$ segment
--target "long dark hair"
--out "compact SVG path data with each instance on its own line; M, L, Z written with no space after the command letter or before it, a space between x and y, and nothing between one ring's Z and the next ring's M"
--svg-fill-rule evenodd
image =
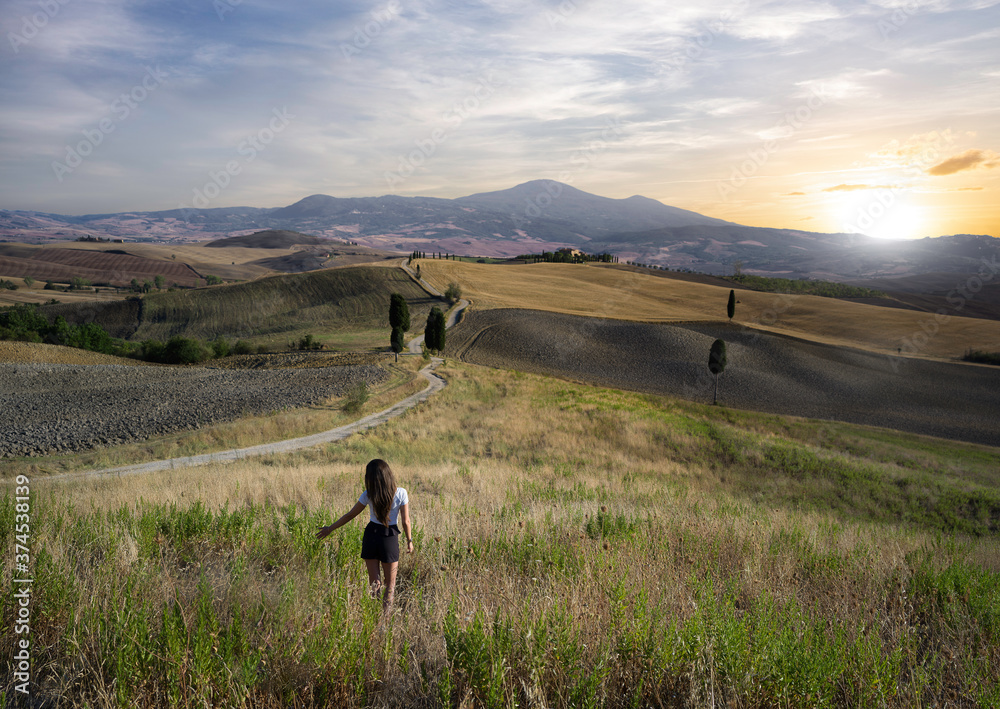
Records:
M380 459L374 459L367 464L365 472L365 483L370 502L376 518L386 526L389 526L389 516L393 500L397 489L393 473L388 463Z

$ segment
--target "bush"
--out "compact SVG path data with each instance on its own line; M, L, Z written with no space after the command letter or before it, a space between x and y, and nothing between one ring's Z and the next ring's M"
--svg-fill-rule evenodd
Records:
M212 353L214 358L220 358L228 356L231 352L231 345L225 338L219 338L214 341L211 344Z
M298 343L298 350L319 350L325 346L317 340L312 334L306 334Z
M238 355L253 354L257 349L250 343L244 340L238 340L232 348L232 353Z
M142 341L137 356L141 359L147 361L160 362L164 362L164 354L165 344L159 341L150 339Z
M356 414L367 401L369 397L368 385L363 381L358 381L348 390L343 408L347 412Z
M454 303L460 300L462 295L462 290L460 285L455 282L450 282L445 292L445 297L450 303Z
M962 358L964 361L994 365L1000 365L1000 353L996 352L991 352L979 350L973 350L969 348Z
M33 285L35 281L34 277L29 276L25 276L23 279L25 285L29 287Z
M207 359L209 354L205 347L197 340L176 335L167 342L164 348L164 362L172 364L191 364L201 362Z

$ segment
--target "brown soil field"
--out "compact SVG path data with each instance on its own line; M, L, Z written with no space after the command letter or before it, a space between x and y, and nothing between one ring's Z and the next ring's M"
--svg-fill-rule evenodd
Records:
M205 281L200 274L185 263L172 260L156 260L125 253L112 253L126 251L124 244L105 244L102 250L53 247L41 247L33 249L29 259L22 256L5 256L6 251L0 244L0 275L31 276L38 280L50 279L65 282L74 277L80 277L93 282L108 283L114 285L127 285L133 278L152 281L157 275L162 275L168 285L192 286L203 285ZM23 247L17 250L17 254L24 254Z
M712 342L719 337L727 342L728 365L719 382L719 402L727 407L868 425L1000 447L1000 398L1000 368L899 357L850 348L832 346L720 322L676 324L631 322L521 309L496 309L469 313L449 335L445 354L476 364L549 375L621 389L679 396L695 401L712 402L715 381L706 366Z
M496 308L528 308L569 314L648 322L727 321L726 312L729 288L593 266L543 263L518 266L500 266L441 260L419 260L423 277L441 291L454 280L479 311ZM1000 351L1000 322L960 317L950 310L943 318L927 313L807 295L789 295L740 290L734 322L757 329L828 344L864 349L884 354L896 354L899 350L911 356L951 360L959 358L967 349Z

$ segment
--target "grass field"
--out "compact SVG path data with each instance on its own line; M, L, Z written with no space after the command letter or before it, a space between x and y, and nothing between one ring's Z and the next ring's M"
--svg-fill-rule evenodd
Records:
M453 280L461 285L464 294L480 309L504 307L539 309L582 315L656 322L706 320L726 321L727 288L593 266L562 264L494 265L420 259L422 276L441 291ZM895 354L902 347L903 354L958 360L967 349L1000 350L1000 322L958 317L952 311L943 323L933 314L861 304L817 296L777 294L739 290L734 322L819 342Z
M42 478L31 480L32 616L33 668L44 694L61 697L60 706L447 707L840 707L991 706L1000 701L1000 457L995 449L852 426L722 409L671 399L588 387L548 378L449 362L445 391L399 419L335 446L152 476L46 485ZM374 456L388 459L411 496L417 552L402 560L395 612L383 621L378 603L367 599L357 523L318 543L313 532L349 509L362 489L362 465ZM8 628L14 612L12 555L6 555L0 617ZM13 497L0 501L0 534L13 545ZM6 633L0 642L4 678L13 651Z

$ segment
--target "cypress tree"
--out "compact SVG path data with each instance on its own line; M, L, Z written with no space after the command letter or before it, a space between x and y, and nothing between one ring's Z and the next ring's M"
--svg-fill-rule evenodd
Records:
M731 289L729 295L727 307L727 312L730 322L735 315L735 309L736 299L734 290Z
M719 375L725 370L727 362L726 343L720 339L716 339L711 346L708 364L710 372L715 376L715 391L713 405L717 404L718 382Z
M434 306L428 316L427 323L425 329L425 344L429 350L440 352L445 348L445 317L439 306Z
M400 293L392 293L390 297L389 320L391 328L401 328L403 332L409 330L410 326L410 317L407 304L405 299Z
M404 349L403 342L403 330L399 327L393 327L391 334L391 349L395 354L395 361L398 362L398 354Z

